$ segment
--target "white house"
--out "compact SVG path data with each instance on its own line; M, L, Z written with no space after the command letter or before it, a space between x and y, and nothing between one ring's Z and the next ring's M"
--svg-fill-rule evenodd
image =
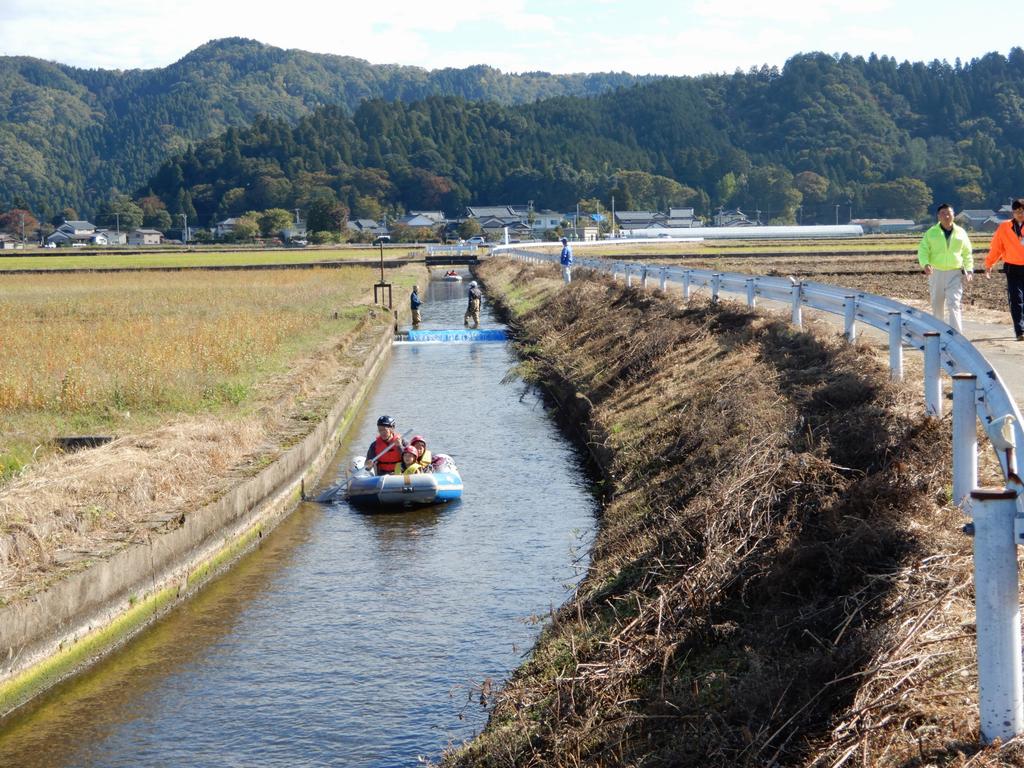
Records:
M215 238L220 239L225 237L233 233L238 219L234 217L230 217L220 222L217 222L214 226L213 234Z

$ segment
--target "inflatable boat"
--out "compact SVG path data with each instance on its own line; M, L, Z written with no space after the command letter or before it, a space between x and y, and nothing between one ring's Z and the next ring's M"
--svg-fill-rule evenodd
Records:
M463 487L462 479L452 458L445 454L436 454L428 470L411 475L375 475L365 468L365 461L362 457L354 458L345 490L345 499L355 505L371 507L403 507L441 503L461 498Z
M451 271L446 273L442 276L442 280L452 282L460 282L463 280L462 276L457 273Z

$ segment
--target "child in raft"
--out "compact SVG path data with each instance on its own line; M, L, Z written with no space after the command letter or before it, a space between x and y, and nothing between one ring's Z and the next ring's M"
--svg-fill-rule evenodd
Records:
M398 475L412 475L420 472L422 468L419 462L420 456L419 450L410 443L403 450L401 462L393 469L393 474Z

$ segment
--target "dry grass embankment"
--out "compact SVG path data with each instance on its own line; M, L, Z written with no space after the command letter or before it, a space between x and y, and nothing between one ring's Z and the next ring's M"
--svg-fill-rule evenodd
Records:
M965 519L949 503L949 423L923 419L917 387L895 385L867 349L847 346L829 329L800 333L783 321L730 303L681 306L678 297L646 296L596 276L562 289L554 270L495 260L480 270L492 298L502 297L516 311L526 374L551 389L568 424L583 425L609 495L588 573L573 599L554 614L531 659L493 699L489 725L481 737L446 760L448 766L856 766L1024 765L1021 747L978 749L970 542L959 530Z
M365 345L392 321L389 313L372 309L367 289L376 279L371 269L315 271L5 277L0 315L5 331L0 347L5 363L0 379L1 452L9 469L0 491L0 601L17 599L120 548L151 535L219 496L240 479L251 475L307 434L362 365ZM69 432L111 432L118 438L106 446L70 455L55 453L48 443L54 435ZM400 285L417 279L412 272L393 276Z

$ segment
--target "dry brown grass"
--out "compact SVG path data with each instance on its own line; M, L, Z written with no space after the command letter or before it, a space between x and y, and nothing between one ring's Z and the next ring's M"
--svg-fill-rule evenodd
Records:
M552 390L568 423L583 424L611 491L588 575L574 598L555 615L530 661L494 699L490 725L482 738L448 760L449 765L512 766L899 766L1024 764L1020 747L978 749L969 540L959 532L962 516L948 504L949 424L921 418L918 389L894 385L873 357L842 343L832 330L806 334L734 304L678 306L677 300L645 296L595 277L560 290L552 268L490 264L482 271L491 297L503 293L537 308L515 321L530 345L525 370Z
M152 411L150 419L132 419L119 424L120 437L105 446L74 454L42 453L0 487L0 601L19 600L65 575L130 544L180 524L184 516L219 497L242 478L252 475L305 435L333 404L338 392L358 375L368 346L391 321L390 313L370 309L363 275L350 275L347 282L334 270L327 281L316 273L265 273L225 276L162 276L163 287L144 276L125 276L110 291L132 329L151 325L163 329L192 326L197 333L167 337L167 347L184 338L209 340L209 349L229 350L239 344L254 356L242 371L245 394L238 404L195 404L195 413L168 410L149 398L139 406ZM128 350L108 350L103 344L90 348L105 361L112 355L148 357L139 363L169 381L188 380L198 358L180 350L160 356L159 331L106 337L107 345ZM3 413L5 423L38 424L37 435L56 428L61 413L43 408L30 419L21 411ZM81 319L84 308L110 307L101 284L80 285L83 298L73 305L73 316ZM252 335L230 335L241 326L263 334L268 346L252 352ZM99 382L126 373L97 364L92 381ZM46 279L33 278L42 302L50 302ZM138 291L149 299L130 309L126 297ZM108 327L105 310L84 325ZM229 381L234 364L218 369L221 383ZM49 313L39 325L62 324ZM50 354L68 356L75 351L63 346ZM259 326L275 326L280 319L280 327L260 332ZM412 272L399 279L412 282ZM160 323L169 314L175 322ZM36 338L53 330L36 331Z

